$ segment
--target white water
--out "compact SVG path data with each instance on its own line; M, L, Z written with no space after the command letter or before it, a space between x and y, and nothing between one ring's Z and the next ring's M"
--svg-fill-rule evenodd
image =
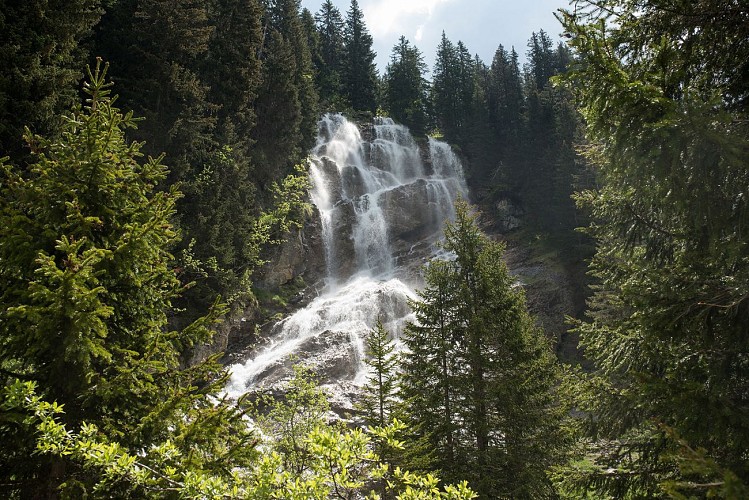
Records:
M437 250L433 243L440 237L444 221L453 218L453 202L466 191L461 164L447 144L430 138L427 151L422 153L407 128L393 123L390 119L378 118L370 128L371 140L364 140L358 127L339 114L327 115L320 121L317 144L313 150L310 177L312 185L311 198L320 213L328 276L326 290L308 305L275 325L270 343L244 363L233 365L227 392L235 398L257 384L270 383L287 375L292 354L324 375L328 382L362 382L364 374L364 340L379 318L396 339L408 321L413 319L407 300L415 298L412 281L406 278ZM421 160L428 157L431 168Z

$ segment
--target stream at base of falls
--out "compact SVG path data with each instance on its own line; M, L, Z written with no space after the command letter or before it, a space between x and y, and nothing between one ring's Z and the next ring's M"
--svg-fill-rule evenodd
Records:
M243 362L230 366L231 377L226 389L229 396L238 397L248 391L270 387L289 378L294 364L303 363L313 370L332 396L344 398L365 381L365 338L379 319L396 340L409 320L414 320L408 302L416 298L415 288L421 285L418 269L439 251L436 243L442 236L444 222L454 217L453 201L467 195L462 166L448 145L433 138L417 143L406 128L386 118L376 118L374 123L361 128L339 114L328 114L319 121L317 143L311 153L310 178L312 187L310 195L319 215L325 254L326 274L324 290L313 301L273 326L268 340Z

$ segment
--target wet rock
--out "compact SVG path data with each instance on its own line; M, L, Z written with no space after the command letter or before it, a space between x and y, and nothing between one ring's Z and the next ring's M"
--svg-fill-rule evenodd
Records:
M571 281L569 274L554 257L535 255L531 252L511 245L505 253L505 259L511 272L525 290L528 307L539 325L554 341L559 358L568 362L583 359L578 350L577 337L568 333L569 326L566 321L566 317L579 315L581 299L575 296L575 286Z
M326 187L332 200L338 200L343 198L343 188L338 170L337 164L327 156L324 156L318 159L313 159L313 161L318 168L323 179Z
M357 262L353 236L353 231L356 219L356 212L352 201L341 201L334 209L331 215L331 220L332 234L336 236L329 249L331 269L330 274L338 279L345 279L353 275L356 270Z
M289 380L293 374L293 367L298 364L303 365L311 370L316 376L320 384L330 384L342 380L350 380L355 376L360 366L360 356L351 336L348 332L327 330L304 339L296 348L294 356L287 356L276 359L257 374L252 382L254 388L264 388L273 387L279 383Z
M362 196L366 191L363 178L361 172L357 167L349 165L344 167L341 172L342 191L346 196L347 198L352 199Z
M287 237L285 242L277 246L270 247L262 257L267 262L256 274L255 287L266 290L272 290L291 282L299 276L303 276L306 282L312 283L320 279L326 272L325 253L319 218L319 214L315 208L301 230L293 228Z
M393 189L383 194L380 203L389 225L389 239L394 251L401 257L405 255L416 246L428 245L440 237L443 223L450 216L452 203L449 188L455 190L457 186L447 186L451 181L428 181L421 178L413 182Z
M299 346L304 358L299 360L309 367L320 378L321 384L330 383L340 380L352 379L356 374L360 365L360 361L356 346L352 342L351 335L347 332L326 330L320 334L308 339Z

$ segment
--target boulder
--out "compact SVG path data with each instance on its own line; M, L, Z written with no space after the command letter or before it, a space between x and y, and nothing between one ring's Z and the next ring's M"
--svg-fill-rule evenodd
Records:
M280 382L286 381L292 377L294 365L301 364L310 369L318 378L319 383L324 384L353 379L360 367L360 356L348 332L327 330L306 338L296 346L293 357L289 356L276 359L258 372L253 381L256 387L262 387L267 388L276 386Z
M352 232L355 225L356 217L355 209L352 201L340 201L331 213L331 221L332 239L329 250L330 254L330 274L337 279L346 279L355 273L357 264L356 254Z
M441 236L442 223L448 218L451 211L452 199L457 191L458 187L456 182L448 180L441 181L418 179L418 180L383 193L380 199L380 205L389 224L389 238L394 251L399 255L417 245L430 244Z
M495 208L495 225L500 233L505 234L521 227L522 223L521 217L524 215L524 211L516 204L509 199L503 198L496 203Z

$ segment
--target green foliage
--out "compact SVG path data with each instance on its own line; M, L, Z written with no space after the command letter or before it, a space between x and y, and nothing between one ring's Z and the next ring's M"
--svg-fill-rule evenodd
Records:
M278 405L273 410L282 420L276 428L279 433L268 436L267 446L275 447L275 436L296 436L306 452L304 468L297 470L287 469L283 463L289 441L279 446L283 451L272 449L248 461L223 463L223 474L197 467L193 457L184 453L169 439L133 454L119 444L105 440L96 426L83 423L79 432L71 432L59 419L65 413L60 405L46 402L35 393L35 383L17 381L4 387L0 396L0 410L19 415L19 424L36 438L36 454L66 459L79 464L91 476L91 486L86 492L91 498L110 498L113 493L120 498L247 498L256 500L353 498L366 488L368 481L380 478L388 470L369 446L373 437L394 447L403 446L393 437L405 427L397 421L385 428L343 430L321 424L317 416L308 417L298 412L303 411L298 396L314 396L314 390L300 371L291 391L296 393L294 401L285 409ZM398 484L398 499L434 499L469 500L476 497L465 482L456 486L448 485L441 492L438 488L439 479L431 475L422 476L398 470L393 475ZM289 417L298 421L307 432L297 434L298 428L289 428ZM367 498L379 498L373 491ZM74 486L69 480L66 488Z
M325 0L315 17L320 41L320 62L317 75L317 87L320 93L320 97L324 107L328 107L333 111L340 110L344 107L343 90L343 75L345 70L344 61L345 54L344 39L344 22L340 12L330 0Z
M88 485L73 477L65 477L65 483L60 487L63 494L75 496L90 496L94 498L109 498L114 495L120 498L170 498L173 492L179 492L181 498L234 498L241 494L240 476L229 472L222 477L200 467L193 456L185 454L182 448L169 439L157 444L153 443L141 453L134 454L118 443L106 439L95 425L83 422L78 433L71 432L60 420L64 413L62 406L45 401L36 394L34 382L17 382L4 386L0 406L3 411L23 414L22 429L36 437L36 447L33 453L42 456L49 456L80 465L87 476ZM56 496L57 492L51 490L48 494Z
M572 59L571 50L560 44L555 48L551 39L544 31L532 34L529 44L528 61L521 72L518 53L499 46L488 66L477 57L473 59L463 42L452 43L444 33L437 48L430 98L433 105L433 121L446 140L458 146L466 161L466 177L475 197L493 219L500 221L500 229L507 234L518 226L514 223L506 224L508 217L502 210L510 206L516 217L535 234L540 233L559 249L567 273L577 272L590 248L585 247L588 241L573 232L580 221L570 194L591 184L584 162L576 155L575 146L583 140L581 121L575 110L570 89L553 85L550 78L565 72ZM527 238L520 234L517 239L527 244Z
M16 162L26 155L22 138L24 127L28 126L34 133L49 134L58 131L61 124L59 117L61 112L70 108L76 100L76 86L82 77L81 69L86 61L86 49L82 42L86 39L101 16L101 2L97 0L78 0L51 2L34 0L20 3L13 0L3 0L0 4L0 31L3 35L0 42L0 152L11 156L11 161Z
M135 125L131 114L123 116L113 104L105 74L99 63L84 87L89 100L67 117L59 140L52 141L38 136L26 136L35 151L35 161L20 171L3 164L0 247L2 294L0 365L6 383L18 377L36 382L40 397L65 408L64 422L76 428L84 422L100 430L103 441L113 440L130 454L168 438L199 470L221 470L223 461L253 451L245 447L251 435L243 426L240 413L224 402L208 401L223 386L225 375L214 359L188 369L180 369L179 358L184 350L211 337L210 328L224 309L215 303L210 313L179 332L167 331L167 313L182 288L175 275L173 258L167 250L177 236L170 222L179 193L174 189L157 192L155 188L167 175L158 158L139 163L141 143L125 143L124 132ZM74 496L91 488L96 480L61 452L51 461L33 453L33 435L11 413L0 416L4 446L0 458L4 482L29 494L51 495L59 488Z
M241 160L249 164L252 144L251 132L256 124L254 105L260 83L261 64L258 55L262 41L261 8L257 0L218 0L210 14L210 21L215 27L208 44L208 52L201 69L210 88L209 98L212 103L219 105L217 122L218 142L238 153L234 161L241 164L240 171L251 170L248 164L242 165ZM251 184L244 180L241 185Z
M489 498L509 497L538 498L555 496L546 474L547 469L558 461L564 449L564 441L559 429L563 411L555 389L560 380L557 366L547 341L526 312L523 291L514 286L502 258L503 246L488 239L478 228L475 217L465 202L458 202L456 221L446 227L444 248L455 256L453 260L431 261L426 272L426 287L413 305L417 322L406 329L405 340L408 350L404 360L403 393L409 418L433 445L436 465L449 478L461 476L467 478L480 494Z
M372 50L373 40L364 23L363 13L356 0L351 0L350 8L347 12L344 28L344 63L342 69L342 78L344 95L353 111L375 113L377 106L376 98L378 77L374 60L377 54Z
M310 433L325 425L329 405L324 393L318 388L310 371L298 363L294 368L294 376L285 388L282 400L269 395L260 398L256 404L258 409L255 421L265 435L272 436L272 448L280 457L284 469L293 474L300 475L309 469L312 452L307 446L305 440Z
M396 404L396 367L398 363L398 357L394 352L395 346L392 338L379 319L366 339L366 357L365 362L371 370L364 388L364 395L361 402L366 424L371 426L384 427L393 417Z
M469 138L466 132L472 130L471 126L477 117L473 112L474 97L475 73L474 61L464 44L459 41L456 47L443 32L441 41L437 48L431 91L431 97L433 104L436 124L450 142L465 143Z
M127 66L117 66L118 58L112 61L115 65L115 78L120 73L128 73L121 90L127 105L145 119L137 134L138 139L147 140L148 152L155 155L165 152L171 160L170 182L189 180L192 176L191 169L196 167L216 144L215 133L217 104L209 101L209 86L200 73L200 67L208 52L209 43L215 28L210 22L209 8L205 3L195 0L143 0L138 2L132 15L134 19L130 31L125 33L132 58Z
M284 396L280 399L270 397L260 398L256 406L261 410L255 420L265 437L269 453L264 455L259 468L266 471L266 475L254 478L253 488L259 492L257 498L268 498L264 492L271 492L272 498L336 498L347 499L356 497L370 488L373 482L388 478L386 493L402 499L474 499L473 493L464 482L457 486L447 485L442 492L438 488L439 481L435 476L414 474L396 469L391 472L374 447L400 451L405 444L396 438L408 430L404 424L395 419L387 426L373 426L363 430L359 428L348 430L341 424L330 424L327 420L329 407L325 395L315 384L311 371L297 364L292 378L284 389ZM367 498L381 498L373 490Z
M246 308L252 304L249 279L258 262L259 247L265 244L260 234L275 241L281 240L284 221L270 222L277 196L276 184L288 184L285 176L294 174L294 165L301 162L314 137L317 112L310 57L296 1L267 4L254 0L219 0L215 2L140 2L122 0L109 5L97 34L97 49L111 59L115 77L124 102L147 120L128 135L147 142L143 150L154 155L165 151L171 174L161 183L164 188L178 183L185 196L176 203L177 221L184 239L172 250L179 256L182 282L196 282L178 301L177 325L201 315L219 294L235 309ZM303 204L293 211L298 215L304 214ZM302 200L297 194L288 199Z
M366 356L365 362L370 371L357 405L362 412L363 424L371 428L384 428L401 413L400 402L398 395L398 375L399 357L395 350L395 343L389 332L385 328L379 318L374 327L369 333L365 341ZM391 469L405 461L403 457L404 453L401 446L393 447L384 439L375 438L373 444L374 450L383 462L389 465ZM380 481L379 490L384 498L388 497L388 492L387 482L393 479L391 474L385 473ZM412 448L410 452L417 453L422 450Z
M579 490L591 488L622 497L668 495L741 497L749 479L746 374L749 274L746 240L747 130L743 97L748 89L745 80L736 76L737 69L746 67L746 27L729 20L746 14L746 7L735 2L655 2L613 1L584 3L575 15L563 13L562 20L581 59L571 77L592 144L586 154L597 168L601 189L580 192L577 202L591 211L594 221L589 230L598 243L591 270L600 281L589 304L591 322L577 326L587 354L595 369L583 401L591 420L583 427L591 443L593 466L570 475Z

